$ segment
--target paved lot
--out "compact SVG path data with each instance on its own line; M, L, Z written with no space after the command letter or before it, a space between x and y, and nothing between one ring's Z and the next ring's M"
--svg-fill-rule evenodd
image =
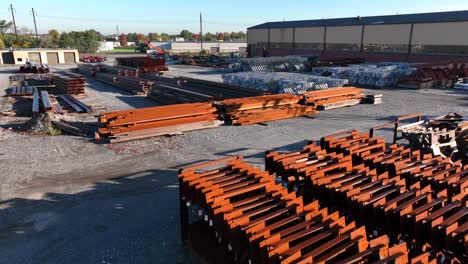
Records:
M263 167L263 153L270 149L291 150L300 148L307 142L335 132L354 128L365 131L370 127L387 122L397 116L414 112L420 112L431 117L452 112L468 115L468 93L460 91L428 90L415 91L403 90L368 90L367 93L383 93L385 102L381 105L363 105L323 112L314 117L290 119L270 123L266 126L225 127L193 132L174 137L163 137L119 144L101 145L92 143L89 139L64 135L53 137L20 135L0 128L0 263L198 263L179 241L177 168L186 165L236 154L244 155L248 162ZM90 81L87 102L101 105L107 110L149 106L154 104L145 98L133 96L108 86ZM195 75L200 78L220 78L215 73L197 74L207 70L183 66L171 66L181 75ZM8 84L8 68L1 67L0 72L0 95ZM8 129L8 123L25 119L0 117L0 126ZM89 122L96 121L91 116L77 117ZM384 131L383 136L389 137L389 133Z

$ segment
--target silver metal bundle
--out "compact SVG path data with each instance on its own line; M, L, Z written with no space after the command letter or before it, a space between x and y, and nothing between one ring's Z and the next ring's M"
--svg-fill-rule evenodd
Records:
M320 76L325 76L337 78L349 79L349 83L356 86L361 85L380 88L389 87L395 87L400 78L408 76L413 73L416 69L411 67L406 63L380 63L378 64L368 64L350 65L347 67L319 67L312 69L312 74Z
M224 74L222 76L224 83L231 85L260 90L269 93L278 93L301 94L313 90L319 90L344 86L344 85L348 84L348 80L344 79L336 79L308 74L277 72L273 73L269 72L239 72L241 73Z
M267 57L249 58L241 59L240 64L243 71L248 72L254 71L255 72L259 71L266 72L299 72L304 71L307 61L307 57L295 56L286 56L282 57Z

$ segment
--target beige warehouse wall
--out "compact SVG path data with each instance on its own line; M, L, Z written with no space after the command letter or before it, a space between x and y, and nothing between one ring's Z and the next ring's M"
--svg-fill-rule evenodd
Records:
M295 42L298 43L323 43L324 37L325 28L323 27L312 27L310 28L296 28L295 37Z
M344 26L342 27L328 27L327 30L326 42L328 43L335 44L361 44L362 26Z
M413 34L413 39L412 41L413 45L468 45L468 22L453 22L449 23L439 23L417 24L414 25Z
M282 28L280 29L271 29L270 32L270 41L273 43L293 43L293 28Z
M268 42L268 29L250 29L252 30L248 30L248 44L256 44L261 42L265 43Z
M364 37L364 44L397 44L408 45L410 36L411 28L411 24L403 24L401 25L375 25L365 26Z

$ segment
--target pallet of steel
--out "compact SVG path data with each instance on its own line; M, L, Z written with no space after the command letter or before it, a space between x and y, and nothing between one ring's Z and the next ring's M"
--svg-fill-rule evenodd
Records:
M419 151L413 151L402 146L394 145L387 148L382 143L382 139L373 138L352 130L331 135L321 139L321 146L311 143L302 150L288 153L267 152L265 158L266 169L270 172L287 179L289 184L294 183L301 177L301 185L287 186L292 190L299 190L306 202L318 199L330 206L338 206L339 210L352 215L357 222L375 230L388 232L392 238L405 237L407 242L411 242L414 248L421 250L427 242L436 250L450 250L449 258L455 261L460 261L468 235L466 227L468 212L466 208L468 179L468 166L462 167L460 162L453 162L447 159L430 155L421 155Z
M280 95L270 95L238 99L230 99L222 101L216 103L219 112L228 123L235 125L245 125L265 122L314 114L316 113L314 106L310 106L300 105L301 97L287 94Z
M368 242L366 228L348 220L338 212L332 212L326 208L320 208L320 200L306 205L302 200L275 183L272 176L243 162L240 157L229 157L221 160L203 163L180 170L179 175L181 220L183 241L187 241L190 231L189 207L199 208L199 215L211 228L218 243L217 248L226 246L229 250L229 255L225 256L223 263L359 263L364 260L368 261L408 263L408 250L405 243L390 247L385 235L373 239Z
M31 86L27 86L29 87L13 87L9 88L7 94L10 96L30 96L37 92L37 87Z
M67 73L63 72L64 73L56 73L53 80L56 87L57 88L70 95L76 95L85 94L85 91L86 79L81 75L76 74L68 72Z
M315 106L319 109L325 110L347 106L355 105L361 103L361 100L366 97L363 94L363 90L353 87L342 87L340 88L330 89L324 90L310 91L303 94L304 98L306 104L310 104Z
M223 123L217 119L216 109L209 103L193 103L191 104L184 104L154 107L129 110L115 112L101 113L98 117L101 127L98 131L97 138L104 136L110 138L112 142L118 142L163 135L174 134L218 126Z

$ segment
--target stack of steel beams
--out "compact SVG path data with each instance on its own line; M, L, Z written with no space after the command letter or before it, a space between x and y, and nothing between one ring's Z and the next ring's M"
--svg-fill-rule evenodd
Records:
M433 263L437 256L443 256L441 252L436 255L427 248L416 249L411 240L407 242L396 240L382 232L378 232L361 223L361 219L353 220L352 215L345 211L340 212L326 203L322 196L308 203L295 192L290 192L281 185L276 183L274 176L242 161L242 157L231 157L208 162L181 169L179 173L181 230L183 242L190 241L195 246L201 238L191 235L196 231L191 228L198 223L207 227L203 237L214 239L218 254L222 254L223 263L410 263ZM370 180L376 178L365 170L354 172ZM453 205L445 210L456 211L458 205ZM209 251L207 258L217 253ZM398 183L391 183L396 188L399 192ZM351 189L356 196L359 194L357 190ZM375 185L384 182L375 180ZM332 173L330 177L336 177L337 173ZM347 202L339 205L348 206ZM453 256L449 256L453 260L457 259ZM456 232L461 232L459 227Z
M68 72L64 72L62 73L57 73L54 75L53 82L55 83L56 87L57 88L70 95L78 95L85 94L85 91L86 79L81 75L76 74Z
M270 121L296 117L300 116L311 115L316 113L314 106L309 106L301 104L302 97L292 95L285 94L281 95L269 95L257 97L224 100L216 103L222 117L228 124L239 125L244 125L267 122Z
M115 112L101 113L98 118L101 125L95 137L99 138L102 136L109 138L111 142L119 142L150 137L161 135L174 134L195 130L219 126L222 122L217 119L216 108L213 107L211 103L195 103L191 104L184 104L165 106L154 107Z

